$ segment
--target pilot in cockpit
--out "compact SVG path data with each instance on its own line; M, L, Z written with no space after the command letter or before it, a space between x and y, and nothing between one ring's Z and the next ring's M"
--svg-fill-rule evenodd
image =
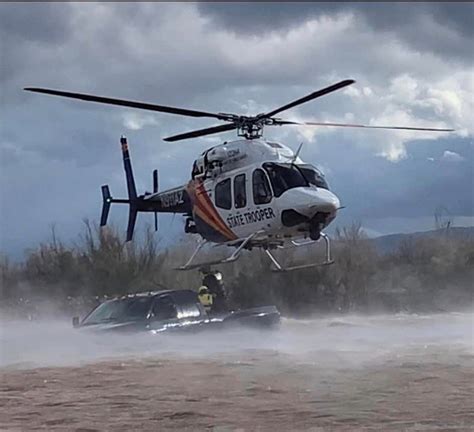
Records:
M204 172L204 167L202 163L198 163L198 160L195 160L193 164L192 172L191 175L192 179L194 179L198 176L202 175Z

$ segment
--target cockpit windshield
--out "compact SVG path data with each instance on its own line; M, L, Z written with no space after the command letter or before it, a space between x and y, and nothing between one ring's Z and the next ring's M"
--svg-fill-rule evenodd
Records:
M309 185L308 181L297 166L293 164L275 163L266 163L262 166L268 174L272 185L275 197L278 197L288 190L297 187L304 187Z
M111 300L104 302L91 312L83 321L83 325L88 325L109 322L124 322L128 320L133 320L139 318L146 318L151 306L152 298L148 296L144 297L137 297L121 299Z
M329 187L326 181L324 176L318 169L313 166L308 164L309 165L298 165L298 169L299 168L306 179L311 185L315 185L317 187L329 190Z

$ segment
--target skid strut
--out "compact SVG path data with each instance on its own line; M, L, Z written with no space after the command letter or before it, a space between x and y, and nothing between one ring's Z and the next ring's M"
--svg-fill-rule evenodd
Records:
M184 265L177 268L175 269L178 270L186 270L194 267L190 267L191 263L202 248L204 245L208 243L208 241L206 240L200 240L196 248L191 256L188 260Z
M282 266L268 248L264 250L270 259L275 267L273 271L283 272L295 270L315 267L329 265L334 263L331 257L331 252L330 239L325 233L321 233L321 237L325 243L325 261L320 263L313 263L286 267ZM300 242L292 241L293 246L299 247L308 245L317 242L312 240L310 241L306 241Z

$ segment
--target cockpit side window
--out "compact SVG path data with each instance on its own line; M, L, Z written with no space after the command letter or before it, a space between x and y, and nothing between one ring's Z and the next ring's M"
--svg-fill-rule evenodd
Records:
M323 174L318 169L311 165L298 165L301 171L309 183L317 187L329 190L328 184Z
M269 176L275 196L278 197L282 195L286 191L292 188L308 186L308 182L302 173L296 165L291 164L265 163L263 166Z
M236 209L245 207L247 203L246 190L246 174L238 174L234 179L234 204Z
M255 205L265 204L270 202L272 198L272 194L268 180L265 173L262 169L256 169L253 173L252 179L253 189L253 197Z
M222 181L217 184L215 188L215 203L217 207L225 209L230 210L232 205L231 188L231 182L230 178Z

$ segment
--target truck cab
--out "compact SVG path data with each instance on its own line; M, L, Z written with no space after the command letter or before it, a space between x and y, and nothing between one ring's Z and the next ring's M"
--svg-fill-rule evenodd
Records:
M165 290L127 295L108 300L95 307L81 322L77 317L73 318L73 327L101 331L139 332L143 331L150 332L154 334L173 330L200 330L206 328L227 326L231 324L238 324L262 327L273 327L280 323L280 315L275 306L267 306L237 311L227 311L217 314L208 314L200 302L197 293L191 290Z

